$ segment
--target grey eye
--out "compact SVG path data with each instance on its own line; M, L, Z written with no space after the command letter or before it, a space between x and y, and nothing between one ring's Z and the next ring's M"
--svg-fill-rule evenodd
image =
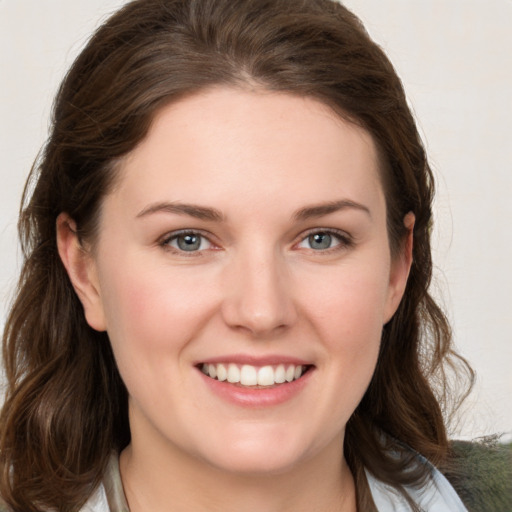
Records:
M199 254L203 251L212 249L214 246L207 236L195 231L182 231L180 232L171 233L166 239L161 242L163 246L173 249L175 253L193 253L197 252Z
M201 248L202 238L200 235L194 234L183 234L185 235L180 235L176 237L176 243L178 248L183 251L196 251Z
M332 247L333 237L329 233L319 232L320 233L315 233L307 237L308 243L311 248L317 250L323 250Z
M184 232L186 233L176 234L168 238L164 243L164 245L171 247L180 252L196 252L211 248L212 245L206 237L198 233L190 232Z

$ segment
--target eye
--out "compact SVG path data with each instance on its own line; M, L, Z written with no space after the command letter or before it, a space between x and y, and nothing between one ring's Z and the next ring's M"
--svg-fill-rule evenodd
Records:
M195 232L181 232L179 233L175 233L167 237L162 243L162 245L180 252L198 252L204 250L210 249L213 245L206 237L199 233Z
M299 242L298 247L300 248L311 249L315 251L325 251L331 249L346 247L351 246L351 241L348 235L328 230L318 230L320 231L311 232Z

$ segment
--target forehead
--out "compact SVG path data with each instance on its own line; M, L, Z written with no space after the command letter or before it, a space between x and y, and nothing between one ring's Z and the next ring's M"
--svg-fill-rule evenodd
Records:
M207 90L166 106L158 112L146 137L121 163L117 191L125 194L127 203L143 208L144 203L160 195L162 200L205 202L240 199L242 209L247 207L247 202L268 199L290 203L290 207L300 207L302 203L321 202L340 199L340 195L365 196L369 201L381 193L377 150L370 134L360 127L341 118L328 106L312 98L258 90L250 91L225 87Z

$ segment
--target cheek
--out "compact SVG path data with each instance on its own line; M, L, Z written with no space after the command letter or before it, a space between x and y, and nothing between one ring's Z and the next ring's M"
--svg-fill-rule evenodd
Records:
M152 355L157 358L160 351L180 350L194 334L198 332L213 310L215 298L212 287L204 288L204 279L199 272L170 272L168 268L145 269L144 263L128 265L119 265L104 275L103 282L107 284L102 290L108 333L114 348L117 352L138 351L148 356Z
M201 276L183 278L182 273L161 269L140 270L148 267L141 263L132 265L117 265L104 274L102 289L108 334L119 371L132 399L145 410L151 410L151 406L159 410L178 409L175 395L162 393L166 389L182 389L184 382L187 358L182 355L207 322L212 310L213 295L206 290L200 291Z
M310 293L302 295L303 308L302 313L304 330L309 333L308 338L318 340L322 347L319 359L318 377L322 379L321 386L323 392L314 397L317 407L324 413L318 415L318 422L313 426L323 432L323 437L318 442L327 442L342 431L363 397L370 382L376 366L379 352L382 329L382 323L379 316L385 302L386 282L381 272L359 272L354 264L345 269L329 270L322 279L320 275L306 283Z
M347 272L331 273L330 279L315 280L316 286L311 283L308 300L304 302L304 318L309 319L309 326L323 345L330 370L331 385L325 387L332 389L334 394L339 394L343 390L345 408L342 416L346 421L361 399L373 374L377 362L380 346L387 293L387 276L385 267L376 271L357 271L357 267L353 267ZM339 401L339 407L344 405Z
M366 340L370 343L374 341L376 336L380 340L380 334L383 326L387 300L388 286L388 275L385 268L373 270L364 268L359 271L354 267L331 272L322 279L316 276L305 286L309 291L305 293L302 302L307 310L306 317L311 318L314 324L338 344L341 340L345 340L349 345L351 341L359 345Z

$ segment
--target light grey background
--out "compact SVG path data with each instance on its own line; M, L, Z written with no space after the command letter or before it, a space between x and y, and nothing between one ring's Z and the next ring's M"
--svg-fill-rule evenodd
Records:
M438 181L434 251L436 270L435 290L446 306L454 328L456 345L478 372L477 386L451 433L456 436L471 437L498 432L512 432L512 408L509 403L512 387L512 237L510 233L512 216L512 0L348 0L344 3L363 19L371 35L384 47L401 76L424 137ZM111 12L124 3L120 0L0 0L0 325L4 321L6 309L16 280L19 263L15 228L18 207L24 181L33 160L46 137L52 99L62 77L91 32Z

